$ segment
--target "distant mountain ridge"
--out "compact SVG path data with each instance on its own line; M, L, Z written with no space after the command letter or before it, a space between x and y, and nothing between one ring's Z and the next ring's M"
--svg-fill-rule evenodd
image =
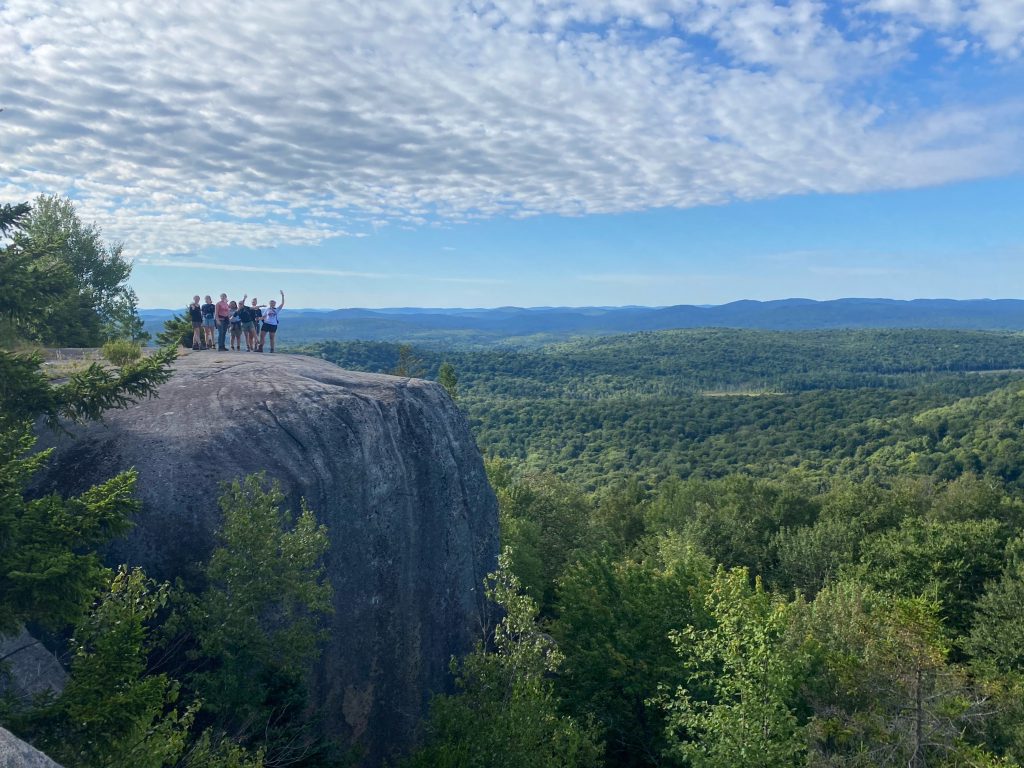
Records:
M1024 330L1024 299L984 299L968 300L934 299L901 300L878 298L849 298L821 301L799 298L768 301L742 300L715 306L680 305L661 307L588 307L412 308L312 310L286 310L282 330L290 341L314 341L327 339L409 341L452 345L537 344L574 337L684 328L713 327L780 330L899 328L984 330ZM158 329L172 310L144 310L139 313L152 329Z

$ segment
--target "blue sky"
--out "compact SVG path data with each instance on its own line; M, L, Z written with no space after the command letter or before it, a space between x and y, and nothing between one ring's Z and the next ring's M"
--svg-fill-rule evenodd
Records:
M384 4L298 0L275 4L187 0L157 12L144 2L10 0L0 5L0 200L26 200L38 194L66 194L136 261L133 282L144 306L178 306L195 292L267 295L285 289L293 306L454 306L717 303L743 298L871 296L976 298L1018 296L1024 272L1024 0L397 0Z
M720 303L744 298L767 299L797 296L822 299L852 296L979 298L1019 296L1024 285L1024 178L1018 176L923 189L849 195L808 195L704 207L574 217L540 216L523 219L496 218L472 223L383 228L366 238L334 238L316 246L210 250L196 271L194 259L168 260L173 266L138 266L134 283L144 297L226 290L269 298L279 290L300 291L302 306L516 306Z

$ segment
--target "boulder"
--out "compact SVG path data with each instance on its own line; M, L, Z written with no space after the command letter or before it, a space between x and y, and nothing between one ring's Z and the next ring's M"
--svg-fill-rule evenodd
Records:
M43 753L18 738L2 727L0 727L0 768L60 768L60 766Z
M132 466L138 471L142 510L131 533L108 552L108 562L141 565L155 578L190 577L212 549L219 520L217 501L222 483L259 471L279 481L294 510L302 497L329 529L328 576L335 592L330 637L315 674L315 701L331 734L366 751L364 764L373 764L408 747L431 695L449 686L449 658L473 647L485 606L481 580L496 564L498 541L496 501L465 418L440 385L421 380L346 371L316 358L294 355L204 351L185 353L157 397L105 415L103 422L70 429L68 435L43 434L41 442L55 447L55 454L37 489L73 494Z
M62 692L67 679L67 674L59 660L23 627L18 633L8 636L0 636L0 695L10 696L25 703L29 703L38 697L47 693L58 695Z

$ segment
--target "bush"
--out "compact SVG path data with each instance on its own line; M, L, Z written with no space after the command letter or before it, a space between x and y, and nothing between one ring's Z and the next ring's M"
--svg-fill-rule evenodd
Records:
M113 340L104 344L101 351L103 355L109 362L118 367L122 367L139 359L142 353L140 345L134 341L126 340Z

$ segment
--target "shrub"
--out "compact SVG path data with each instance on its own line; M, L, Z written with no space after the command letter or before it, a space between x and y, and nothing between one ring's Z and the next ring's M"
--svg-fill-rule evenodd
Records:
M102 346L102 354L109 362L118 367L122 367L139 359L142 353L140 345L132 340L115 340L109 341Z

